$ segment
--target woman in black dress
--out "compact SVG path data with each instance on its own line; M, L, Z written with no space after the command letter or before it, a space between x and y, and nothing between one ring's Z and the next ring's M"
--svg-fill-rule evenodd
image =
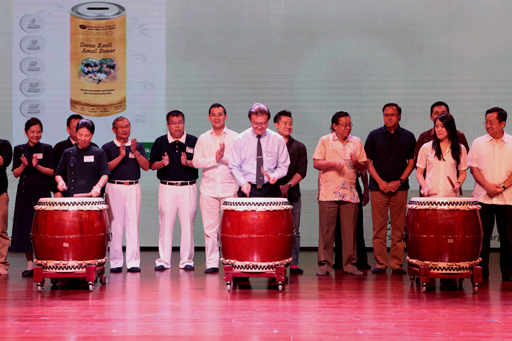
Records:
M14 148L12 169L14 177L19 178L14 212L11 250L15 252L24 252L28 263L26 270L22 272L22 277L31 277L33 274L33 250L30 238L32 223L35 211L34 208L39 198L51 196L50 191L51 180L54 173L54 164L52 146L48 144L40 143L43 129L41 121L36 118L31 118L25 124L25 133L28 139L28 143L19 145Z

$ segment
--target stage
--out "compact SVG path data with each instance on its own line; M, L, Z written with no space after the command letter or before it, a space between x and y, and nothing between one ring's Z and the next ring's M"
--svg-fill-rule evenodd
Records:
M227 292L222 271L217 274L204 275L204 252L198 251L195 256L196 271L188 272L178 268L179 251L173 252L172 270L160 272L153 271L157 251L143 251L141 264L142 272L111 274L107 285L97 284L91 293L85 283L79 286L68 284L53 288L47 278L43 292L38 292L31 278L22 278L21 273L26 265L23 254L9 253L10 268L8 276L0 276L0 318L2 322L2 340L47 338L64 340L77 339L159 339L173 337L184 339L327 339L335 338L352 339L461 339L512 339L512 282L502 282L499 270L499 253L491 253L491 278L482 283L477 294L473 294L470 280L464 280L462 290L440 284L439 279L429 285L426 293L422 293L419 285L411 286L409 276L392 274L389 268L386 274L373 274L366 269L363 276L346 275L341 269L323 277L316 277L316 251L302 251L300 257L300 265L305 271L304 275L287 274L289 279L282 292L277 291L277 283L267 278L254 278L242 285L235 285L231 292ZM368 253L369 258L373 267L373 253Z

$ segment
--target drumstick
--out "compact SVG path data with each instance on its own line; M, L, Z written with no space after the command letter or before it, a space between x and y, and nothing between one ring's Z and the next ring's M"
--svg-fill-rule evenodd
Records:
M73 197L90 197L93 195L90 192L88 193L78 193L73 195Z
M453 189L455 189L455 185L449 176L447 176L447 178L449 182Z

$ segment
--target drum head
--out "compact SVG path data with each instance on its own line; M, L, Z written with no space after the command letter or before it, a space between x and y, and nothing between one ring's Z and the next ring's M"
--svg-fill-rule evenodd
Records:
M462 204L466 203L477 204L478 202L476 199L468 197L436 197L432 198L426 197L414 197L412 198L411 198L409 203L414 203L418 204L422 203L429 204L442 204L446 203L455 204Z
M222 207L223 210L282 210L291 209L292 207L289 202L287 198L246 198L232 197L234 198L229 198L224 201Z
M464 207L468 209L475 209L480 208L476 199L467 197L452 197L454 198L446 197L433 198L423 197L412 197L407 206L409 208L451 208L455 207L459 208Z
M40 210L53 209L57 210L76 209L95 209L100 210L108 208L105 201L103 198L94 198L90 197L80 198L69 198L40 198L37 203L35 207L36 210Z

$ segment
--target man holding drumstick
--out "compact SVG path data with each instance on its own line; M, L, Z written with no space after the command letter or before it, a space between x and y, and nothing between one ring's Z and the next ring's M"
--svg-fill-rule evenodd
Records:
M267 129L270 118L270 112L266 105L259 103L255 103L250 109L248 115L251 125L251 127L238 135L234 140L231 157L229 161L229 167L237 183L240 187L238 194L239 197L265 197L275 195L270 191L271 185L275 184L277 180L285 176L287 173L290 162L289 156L285 141L279 134Z

